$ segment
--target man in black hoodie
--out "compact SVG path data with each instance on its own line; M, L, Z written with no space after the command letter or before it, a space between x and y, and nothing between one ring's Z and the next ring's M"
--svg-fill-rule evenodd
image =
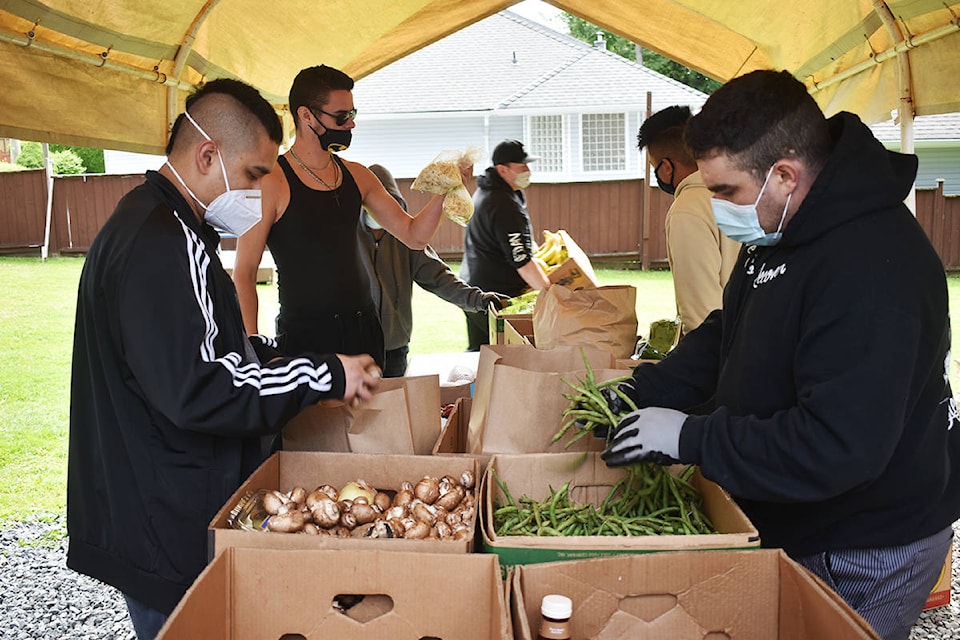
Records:
M550 284L548 277L533 258L534 248L532 226L526 207L524 191L530 184L530 164L539 158L527 153L522 143L516 140L504 140L495 147L491 157L492 165L477 180L478 188L474 196L474 213L465 230L464 255L459 276L468 284L486 291L499 292L511 297L519 295L528 288L539 290L547 288ZM480 346L489 342L487 311L465 311L468 331L468 351L478 351Z
M828 583L886 639L907 639L953 541L951 525L960 515L960 433L957 406L949 385L950 329L944 266L904 201L916 175L917 157L887 151L855 115L843 112L827 120L801 83L786 72L759 71L734 79L713 94L687 128L686 138L713 199L714 214L721 231L745 244L724 294L723 309L715 311L660 364L639 366L627 390L640 409L623 417L603 457L611 467L645 461L697 463L705 476L726 488L758 527L764 547L779 547Z

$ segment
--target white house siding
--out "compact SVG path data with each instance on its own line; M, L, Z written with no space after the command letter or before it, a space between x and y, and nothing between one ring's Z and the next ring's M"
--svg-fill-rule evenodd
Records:
M155 170L160 168L165 160L164 156L142 154L112 150L104 150L105 173L119 175L143 174L148 170Z
M475 165L477 174L489 165L489 156L496 144L507 138L524 139L523 118L518 116L500 116L487 118L482 114L472 114L455 117L445 114L441 116L426 114L420 117L397 117L385 119L372 117L359 119L350 148L341 155L345 158L368 166L375 163L383 165L397 178L412 178L439 153L445 150L465 150L470 147L480 147L484 157Z

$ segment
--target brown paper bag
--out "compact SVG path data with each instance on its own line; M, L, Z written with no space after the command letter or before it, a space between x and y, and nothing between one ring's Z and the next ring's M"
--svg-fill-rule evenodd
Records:
M427 375L386 379L382 380L378 391L370 401L358 408L352 408L339 401L325 401L305 409L283 428L283 450L410 454L429 455L440 433L439 399L440 395L439 375Z
M607 350L616 358L628 358L633 353L637 340L636 287L624 285L572 290L568 288L552 286L539 294L533 315L534 336L539 349L551 349L561 346L590 345Z
M471 454L490 453L529 453L602 450L603 442L592 437L582 438L569 449L564 448L565 440L555 443L551 441L562 425L562 413L570 403L562 394L572 391L561 379L574 382L577 377L585 377L585 369L580 347L562 347L546 351L527 345L484 345L481 349L476 384L467 433L466 452ZM614 357L607 351L585 346L583 350L598 381L625 376L624 371L615 369Z

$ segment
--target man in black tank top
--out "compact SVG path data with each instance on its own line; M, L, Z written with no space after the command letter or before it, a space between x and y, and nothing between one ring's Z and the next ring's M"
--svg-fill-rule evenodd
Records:
M384 360L383 333L372 301L368 277L359 258L356 231L362 206L386 229L412 249L421 249L427 245L439 226L444 196L434 196L415 217L406 213L365 166L339 158L335 153L349 146L357 112L352 100L353 79L340 71L324 65L304 69L295 77L288 100L296 129L296 140L288 152L279 158L280 171L275 170L263 179L263 220L238 239L234 276L245 327L249 334L258 333L258 302L255 276L265 247L269 247L277 268L280 311L277 320L277 337L280 348L287 353L313 351L352 354L369 353L382 368Z

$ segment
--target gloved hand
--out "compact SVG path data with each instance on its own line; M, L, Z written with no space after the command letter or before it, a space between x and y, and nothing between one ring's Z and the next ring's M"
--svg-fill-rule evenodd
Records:
M635 409L629 406L622 396L627 396L635 401L633 381L632 378L616 385L618 393L609 387L603 388L600 391L612 413L617 416L622 416L631 412Z
M494 308L498 310L504 308L506 304L510 299L510 297L496 292L488 292L483 294L482 298L484 310L488 309L490 304L493 304Z
M610 410L616 416L620 416L628 413L634 409L628 405L624 398L611 387L605 387L600 389L600 394ZM617 391L628 397L632 398L634 393L633 380L629 379L616 385ZM609 429L607 425L598 425L593 428L592 432L595 438L606 440L608 437ZM586 425L586 421L582 419L576 423L577 427L583 429Z
M679 462L679 444L680 434L687 414L671 409L659 407L650 407L629 413L620 420L613 439L601 456L609 467L619 467L641 462L655 462L661 464L673 464Z

